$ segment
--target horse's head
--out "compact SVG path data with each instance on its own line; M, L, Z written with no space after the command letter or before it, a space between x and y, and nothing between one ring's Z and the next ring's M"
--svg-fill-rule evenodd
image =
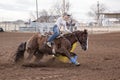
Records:
M81 46L83 50L87 50L88 48L88 34L87 30L83 30L85 31L75 31L75 34L77 39L81 45Z

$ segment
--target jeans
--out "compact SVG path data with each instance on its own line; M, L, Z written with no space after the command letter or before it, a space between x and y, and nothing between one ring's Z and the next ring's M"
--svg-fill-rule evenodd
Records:
M54 39L60 35L60 33L59 29L57 25L54 25L53 30L53 35L52 35L48 38L48 42L52 42Z

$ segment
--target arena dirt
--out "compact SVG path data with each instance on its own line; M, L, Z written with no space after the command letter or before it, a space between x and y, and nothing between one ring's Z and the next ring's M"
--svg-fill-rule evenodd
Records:
M59 60L52 61L51 56L45 56L41 63L38 65L32 64L28 66L19 66L14 64L13 61L15 51L17 47L20 43L25 41L29 39L33 34L34 33L15 33L3 32L5 33L0 33L0 80L120 80L120 33L116 33L98 34L90 34L89 37L89 48L87 51L83 51L79 45L77 47L75 50L76 54L79 56L78 59L78 60L81 65L78 67L73 65L69 63L64 63L57 61Z

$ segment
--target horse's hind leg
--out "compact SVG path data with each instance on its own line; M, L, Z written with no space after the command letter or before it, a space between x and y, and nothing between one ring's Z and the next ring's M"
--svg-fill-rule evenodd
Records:
M25 63L29 63L33 56L35 52L35 50L29 49L27 51L28 55L29 54L25 62Z
M39 52L38 50L34 55L35 57L34 63L35 61L35 63L39 63L39 61L43 58L44 54Z

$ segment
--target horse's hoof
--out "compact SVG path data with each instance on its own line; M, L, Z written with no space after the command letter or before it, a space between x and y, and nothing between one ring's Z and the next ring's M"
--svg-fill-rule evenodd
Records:
M78 62L74 65L79 66L80 66L80 62L79 64Z

